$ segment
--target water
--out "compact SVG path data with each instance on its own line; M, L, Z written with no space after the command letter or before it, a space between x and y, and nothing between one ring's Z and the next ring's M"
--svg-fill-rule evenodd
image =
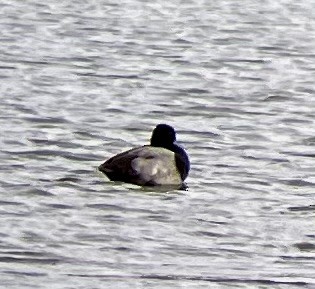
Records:
M110 1L33 1L3 0L0 5L0 51L0 125L1 129L0 206L0 288L298 288L315 288L314 163L315 131L314 119L315 107L314 83L315 75L315 34L314 1L303 0L299 2L289 1L144 1L138 0ZM188 179L189 191L162 190L110 182L96 170L97 166L112 155L135 146L147 143L153 127L160 122L172 123L178 131L178 138L191 156L192 170Z

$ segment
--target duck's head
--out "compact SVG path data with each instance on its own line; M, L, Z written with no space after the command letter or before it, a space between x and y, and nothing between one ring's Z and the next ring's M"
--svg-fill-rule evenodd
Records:
M176 140L176 133L173 127L169 125L165 124L158 124L155 128L152 133L151 140L150 142L151 146L168 148L172 146Z

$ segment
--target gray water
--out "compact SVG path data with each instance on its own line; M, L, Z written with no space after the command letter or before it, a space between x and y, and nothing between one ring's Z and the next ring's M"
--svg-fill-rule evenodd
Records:
M1 129L0 148L0 288L9 288L248 288L315 288L315 172L314 167L315 149L315 51L315 4L314 0L219 1L185 0L164 1L124 0L65 1L3 0L0 4L0 125ZM187 191L155 189L111 182L97 171L97 166L110 156L132 147L147 143L154 125L161 122L173 125L178 130L178 138L190 155L192 165Z

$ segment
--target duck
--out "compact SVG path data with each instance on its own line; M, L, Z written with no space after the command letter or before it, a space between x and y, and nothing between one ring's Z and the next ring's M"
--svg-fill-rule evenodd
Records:
M190 168L190 161L188 155L183 147L176 142L176 131L171 125L165 124L159 124L153 129L149 144L131 149L118 154L110 158L100 165L98 169L110 179L108 180L129 183L141 186L155 186L172 185L181 186L185 185L184 181L188 176Z

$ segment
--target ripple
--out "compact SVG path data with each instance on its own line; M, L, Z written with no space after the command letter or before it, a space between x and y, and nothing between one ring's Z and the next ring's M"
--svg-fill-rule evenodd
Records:
M160 275L156 274L144 275L110 275L74 274L68 274L68 276L71 276L85 278L115 279L134 279L157 280L163 281L170 280L183 280L203 282L218 283L225 283L227 284L231 283L235 285L240 284L273 285L291 285L301 287L307 286L313 284L306 281L295 281L285 280L286 278L276 280L266 279L250 279L238 278L240 279L234 278L223 278L207 276L200 276L178 275Z
M303 242L299 243L295 243L297 244L293 245L301 251L305 251L308 252L312 251L315 252L315 244L313 243L306 242Z
M0 255L0 263L14 263L33 264L53 264L51 265L58 263L59 261L58 259L54 259L38 258L29 258L25 257L21 258L13 257L1 257Z
M19 194L19 195L36 196L46 196L48 197L51 196L55 195L50 192L42 189L35 188L31 188L29 189L20 191Z
M315 211L315 205L310 205L306 206L295 206L287 208L291 211L302 212L312 211L311 212Z
M20 271L16 271L4 270L3 273L13 275L19 276L36 277L45 277L49 275L45 273L34 272Z
M0 261L3 268L1 281L7 288L32 287L77 287L78 280L83 288L97 287L94 278L112 288L207 288L210 284L218 288L276 287L283 288L314 286L313 268L314 250L313 217L314 213L313 190L315 183L313 168L315 133L313 124L314 104L314 38L310 28L314 26L312 1L266 3L234 1L182 1L179 6L175 2L128 0L107 2L93 1L54 1L53 5L31 1L5 1L2 5L0 63L1 79L0 126L2 130L0 141L1 226ZM187 180L189 190L145 188L109 181L95 170L104 158L128 148L148 142L153 127L160 122L170 123L178 130L178 139L188 151L191 161L191 173ZM55 278L46 278L49 271Z

